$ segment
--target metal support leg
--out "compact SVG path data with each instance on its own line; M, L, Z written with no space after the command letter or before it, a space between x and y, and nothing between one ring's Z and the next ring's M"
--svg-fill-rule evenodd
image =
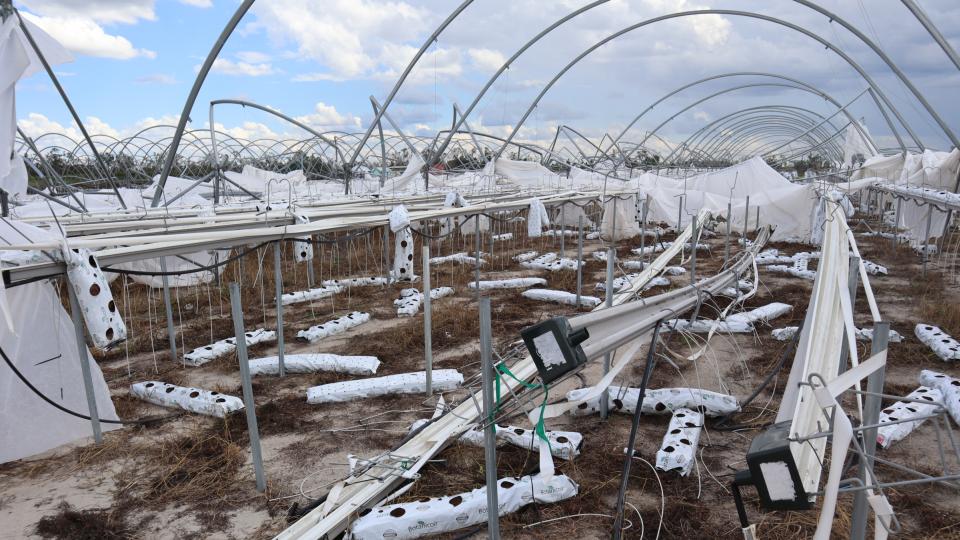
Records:
M167 269L165 257L160 257L160 261L161 277L166 316L168 338L170 346L171 357L171 361L176 362L178 359L175 330L174 327L172 309L169 286L169 278L167 275Z
M383 231L383 244L382 248L383 254L384 274L384 278L389 284L390 280L389 248L389 242L390 230L389 225L385 225Z
M641 258L641 262L643 262L644 258L645 241L646 233L646 226L647 216L649 205L649 196L646 196L643 203L641 225L640 250Z
M724 268L726 267L729 261L730 251L731 217L732 215L732 201L728 201L728 210L726 216L726 232L724 246Z
M578 310L581 305L583 268L583 217L582 215L578 217L578 231L577 254L577 259L578 263L577 270L576 297L576 303L575 305Z
M239 363L243 398L256 481L256 488L258 492L264 492L266 488L266 482L263 469L262 457L254 399L249 369L243 317L241 307L240 287L234 282L229 285L231 308L236 340L236 350Z
M561 205L560 218L560 257L561 259L565 257L565 218L565 204Z
M275 245L275 255L274 262L275 284L276 308L278 355L278 372L280 377L285 377L285 364L284 359L285 350L284 337L283 308L282 299L283 285L281 269L282 256L281 247L281 243L279 240Z
M480 279L480 250L481 242L480 238L479 215L476 218L475 243L475 278L477 294L479 295L480 291L479 283Z
M605 296L605 305L608 309L613 305L614 289L614 268L616 257L616 248L610 247L607 253L606 279ZM605 389L600 398L600 407L601 419L607 419L609 412L608 390ZM603 374L606 375L609 371L612 358L611 352L604 355L603 364Z
M102 434L89 362L90 358L85 339L84 324L81 314L81 307L72 286L67 283L71 307L71 315L75 329L76 342L86 398L95 443L102 443Z
M850 257L849 262L848 287L848 292L851 304L851 309L855 308L856 299L859 285L859 269L860 259L857 257ZM838 370L838 374L842 373L847 370L847 365L850 351L846 345L847 343L846 328L844 328L843 346L841 350L841 355Z
M750 198L748 194L745 198L745 218L743 232L743 241L744 246L746 246L748 226L749 226L749 218Z
M629 477L640 419L642 412L642 406L646 389L656 362L655 352L660 328L662 321L658 321L653 331L648 351L645 368L640 387L638 401L634 413L623 466L621 480L613 526L613 540L620 540L622 534L623 516L626 490L628 485Z
M901 213L902 199L899 198L897 199L895 215L893 236L892 241L892 248L896 249L899 243L899 226Z
M868 393L864 400L864 417L862 421L863 425L874 426L878 423L881 407L881 399L879 395L883 390L885 374L885 367L882 366L868 377L867 388ZM868 511L869 511L866 491L860 490L855 493L850 536L852 540L861 540L865 537ZM876 449L877 427L872 427L863 430L861 434L864 456L860 461L858 467L858 476L865 486L872 482L867 477L867 469L872 469L874 462L873 457ZM887 348L890 328L889 322L875 322L873 330L871 355L875 355Z
M923 238L923 246L922 244L923 254L922 260L923 266L923 275L925 278L927 271L927 265L929 257L929 238L931 226L933 206L928 204L928 210L925 230L925 234Z
M307 261L307 281L308 289L313 288L315 283L315 277L312 259ZM312 237L310 237L310 238L312 242Z
M429 242L425 238L422 250L422 263L424 306L424 333L426 388L426 395L431 397L432 393L432 301L430 293L431 289L430 270L430 249Z
M488 535L490 539L499 540L500 536L499 528L498 497L497 488L498 484L496 452L496 428L493 418L495 406L494 399L494 371L492 355L491 308L489 297L481 297L479 306L480 320L480 336L483 394L484 420L485 427L484 434L486 491L487 497Z
M697 245L699 237L697 233L697 215L692 215L691 239L692 245L691 260L691 284L696 284L696 273L697 251Z

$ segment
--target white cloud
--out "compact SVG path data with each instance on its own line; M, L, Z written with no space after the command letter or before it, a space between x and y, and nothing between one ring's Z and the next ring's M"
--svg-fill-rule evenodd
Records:
M234 55L241 61L254 64L265 63L271 61L271 56L262 52L252 51L240 51Z
M330 81L340 82L347 79L328 73L310 72L312 73L304 73L296 75L290 79L293 82L307 82Z
M22 118L18 120L18 126L30 137L35 139L45 134L51 133L63 135L73 140L79 140L82 135L75 125L65 126L39 113L29 113L27 118Z
M244 121L241 125L227 128L219 122L215 124L218 133L225 133L235 138L251 141L259 139L278 139L283 138L267 126L265 124L251 121Z
M361 119L356 116L348 114L343 114L337 111L335 107L318 101L315 106L314 112L307 115L295 117L295 119L316 129L321 130L328 130L339 129L352 130L361 128Z
M168 74L158 73L150 74L138 77L133 81L139 84L152 84L169 85L176 84L177 82L174 76Z
M121 36L107 34L103 28L91 19L83 17L40 17L24 12L23 17L35 24L56 39L68 49L79 54L125 60L137 57L155 58L156 52L149 50L135 48L129 40Z
M209 8L213 6L212 0L179 0L182 4L200 8Z
M212 68L213 72L237 76L248 76L255 77L269 75L274 73L272 65L268 63L252 63L241 61L232 61L227 59L219 58L214 61ZM199 64L194 70L199 70Z
M470 48L467 52L473 64L482 71L491 72L495 72L506 62L506 57L498 51L485 48Z
M703 122L709 122L711 119L711 115L705 111L701 110L698 110L693 113L693 119Z
M19 0L19 3L36 13L46 16L64 18L82 17L104 24L118 23L125 24L134 24L141 20L155 20L154 0Z

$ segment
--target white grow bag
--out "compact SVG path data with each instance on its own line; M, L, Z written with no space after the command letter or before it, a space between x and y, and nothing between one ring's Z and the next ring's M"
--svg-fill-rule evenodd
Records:
M792 310L792 306L784 303L775 302L754 309L748 312L738 313L729 316L725 319L729 323L747 323L752 324L758 322L766 322L784 315Z
M362 277L358 278L351 278L340 280L324 280L321 284L325 287L329 287L336 286L344 288L379 285L383 286L389 284L389 279L382 277Z
M477 288L478 284L480 290L516 288L526 288L534 286L542 286L547 284L546 280L542 278L510 278L512 279L494 280L474 282L472 281L468 283L468 288Z
M414 372L360 380L344 381L312 387L307 390L307 403L316 404L335 402L344 402L362 398L373 397L390 394L408 394L425 392L426 386L426 372ZM463 383L463 376L455 369L432 370L432 389L438 393L455 389Z
M324 353L316 353L314 354L285 354L284 359L285 373L304 373L327 372L347 373L357 375L375 375L381 362L375 356L346 356ZM279 361L277 355L249 360L250 375L274 375L279 374Z
M341 292L342 288L336 285L324 285L322 287L288 293L281 294L281 301L282 305L286 305L317 300L329 297Z
M667 388L665 389L647 389L642 408L643 414L670 414L674 411L683 408L697 410L708 416L721 416L740 411L740 405L735 397L711 391L694 388ZM639 389L610 386L608 390L609 410L632 414L635 410L639 396ZM576 416L598 413L600 409L600 396L581 404L570 412ZM568 401L580 401L580 397L592 391L591 387L569 391L566 396Z
M576 305L576 294L562 291L547 289L531 289L523 292L522 296L535 300L547 301L571 305ZM591 307L599 305L602 301L597 297L581 295L580 299L581 305Z
M430 258L430 265L438 265L451 262L473 266L478 265L478 259L465 252L461 252L450 255ZM479 259L479 264L483 265L487 263L483 258Z
M695 463L696 452L703 424L703 415L690 409L682 408L675 410L660 448L656 455L656 468L663 471L676 471L682 476L687 476Z
M579 455L582 444L583 438L579 432L559 431L544 431L550 443L549 447L552 455L565 460L572 460ZM530 449L535 452L539 451L541 440L535 431L514 426L496 425L496 439L524 449ZM485 442L484 432L480 430L468 430L459 437L458 442L484 448ZM412 432L428 422L427 418L415 421L411 428Z
M196 367L205 364L222 356L233 353L236 349L236 339L233 337L218 341L209 345L197 348L184 355L184 362L189 365ZM269 331L261 328L249 332L245 332L245 342L248 347L261 343L275 341L277 336L275 331Z
M796 326L789 326L772 330L772 337L779 341L786 341L792 339L800 328ZM857 328L855 334L856 340L868 342L872 340L873 332L873 328ZM902 336L894 330L889 330L888 343L898 343L902 342Z
M613 286L614 292L620 291L622 289L631 285L634 279L640 276L637 272L613 279ZM656 276L647 282L642 289L645 291L651 288L659 286L666 286L670 285L669 279L661 276ZM598 282L595 286L595 290L606 291L606 282Z
M944 361L951 361L960 359L960 344L953 338L944 332L939 327L920 323L915 326L915 334L918 338L922 342L929 347Z
M236 397L191 387L183 387L157 381L146 381L130 385L130 391L133 396L156 405L171 408L178 408L195 413L223 418L230 413L244 408L242 400Z
M85 324L95 346L101 349L108 349L127 338L127 329L117 309L108 283L102 272L96 259L88 250L79 248L66 249L62 251L66 265L69 282L77 298Z
M676 330L681 332L700 333L708 333L716 326L715 332L726 333L752 333L754 329L752 323L740 321L718 321L699 319L691 323L688 319L672 319L665 322L666 328Z
M369 313L355 311L349 314L327 322L322 324L313 326L305 330L302 330L297 333L297 338L312 343L316 343L326 337L344 332L349 329L371 320Z
M465 493L421 501L383 506L364 511L352 525L348 537L355 540L412 539L458 530L487 522L487 511L486 486ZM505 478L497 481L498 515L502 516L515 512L524 506L533 502L542 503L554 503L575 496L578 492L578 485L565 475L547 476L538 475L519 478Z
M927 401L930 403L904 402L897 402L881 411L879 419L880 424L897 421L909 420L930 415L940 408L942 400L942 393L938 389L922 386L909 394L907 398ZM890 447L893 443L903 439L923 423L925 419L915 420L882 426L878 428L877 437L877 444L885 449Z
M954 421L960 424L960 380L948 376L944 374L928 370L922 370L920 376L920 384L940 391L942 395L942 403L947 410Z
M539 252L533 251L528 251L530 252L525 252L517 255L513 257L513 260L521 263L529 261L537 257Z
M397 308L397 317L414 316L419 312L424 296L419 290L412 288L401 289L400 299L394 300L394 304ZM454 290L450 287L439 287L431 289L430 295L433 300L445 297L454 294Z

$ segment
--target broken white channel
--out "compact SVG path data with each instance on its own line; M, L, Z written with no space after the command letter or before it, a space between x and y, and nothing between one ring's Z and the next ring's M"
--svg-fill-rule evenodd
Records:
M190 387L183 387L158 381L146 381L132 384L129 390L133 396L156 405L169 408L176 408L195 413L222 418L230 413L245 408L240 398L202 389Z
M419 312L423 299L423 294L418 289L412 288L406 288L401 291L399 299L394 300L394 304L397 308L397 317L414 316ZM431 289L430 293L431 299L437 299L448 296L453 295L455 290L450 287L440 287Z
M338 382L307 388L307 402L311 404L352 401L352 400L391 394L408 394L425 392L426 386L426 373L421 371L373 378ZM463 376L455 369L432 370L432 389L436 392L442 392L456 389L463 383Z

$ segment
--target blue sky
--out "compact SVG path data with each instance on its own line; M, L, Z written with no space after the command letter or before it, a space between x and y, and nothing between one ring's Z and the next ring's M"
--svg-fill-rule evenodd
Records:
M320 129L361 130L370 116L369 94L382 100L415 50L458 2L447 0L259 0L225 47L218 65L205 84L192 118L194 127L206 127L208 101L219 98L242 98L275 107ZM767 71L795 77L823 89L844 104L866 86L843 61L812 41L770 23L731 16L708 15L663 23L635 32L604 47L570 71L547 96L520 134L535 142L549 139L557 124L570 124L593 138L620 127L659 96L694 79L726 71ZM151 122L172 122L182 107L200 63L239 3L235 0L17 0L14 5L74 51L75 62L56 67L72 100L92 131L126 135ZM787 0L758 3L750 0L619 0L597 8L544 39L514 65L489 93L471 119L474 126L501 135L507 134L544 83L568 61L598 39L633 22L664 13L708 7L757 9L806 27L842 47L874 77L929 146L947 149L949 141L880 60L854 37L820 15ZM500 63L538 30L587 2L579 0L546 3L539 0L478 0L453 23L420 64L390 110L407 131L426 134L449 124L451 102L465 106ZM822 3L859 27L887 51L955 130L960 131L960 106L956 99L960 74L898 0L826 0ZM661 132L674 142L724 114L752 104L787 103L830 114L820 98L777 86L736 91L692 109L666 125ZM18 118L29 133L70 129L70 117L42 72L18 85ZM239 136L281 135L298 131L255 111L223 106L216 119ZM960 47L960 2L952 0L919 1L955 47ZM635 133L654 127L679 108L733 83L720 81L685 92L647 115ZM851 109L887 145L893 141L875 107L863 97Z

